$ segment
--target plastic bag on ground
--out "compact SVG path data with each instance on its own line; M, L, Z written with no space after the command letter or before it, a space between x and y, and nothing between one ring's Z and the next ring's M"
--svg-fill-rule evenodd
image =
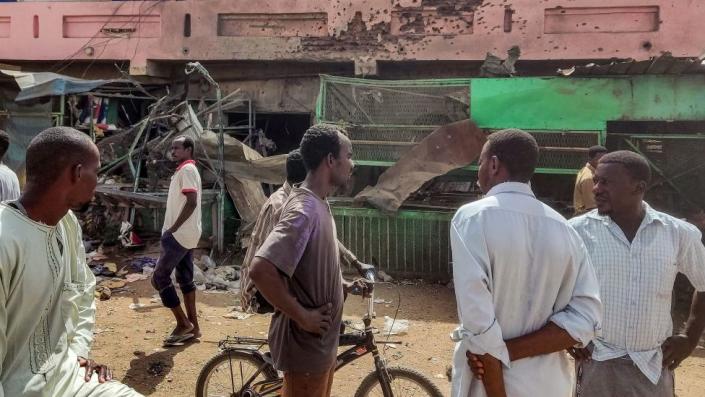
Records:
M388 316L384 317L385 322L383 334L388 335L402 335L408 333L409 328L410 324L409 320L401 319L397 319L395 320Z

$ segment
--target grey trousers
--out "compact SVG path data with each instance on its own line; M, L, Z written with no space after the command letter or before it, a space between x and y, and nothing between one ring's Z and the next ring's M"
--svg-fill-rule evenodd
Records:
M576 362L577 378L576 397L674 397L674 373L664 366L658 385L654 385L627 356L615 359L603 361L592 360Z

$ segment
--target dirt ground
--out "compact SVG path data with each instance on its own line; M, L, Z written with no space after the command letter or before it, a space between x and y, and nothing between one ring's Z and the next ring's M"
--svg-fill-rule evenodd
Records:
M193 396L197 376L204 363L217 352L217 342L228 335L265 337L270 316L257 315L246 320L227 319L223 317L237 302L236 296L229 293L198 293L199 317L204 335L200 342L176 348L165 349L161 347L161 340L173 327L174 323L168 311L153 301L153 291L146 280L128 284L132 291L115 294L110 300L97 303L97 327L93 353L96 360L110 364L117 378L145 395L166 397ZM445 394L449 394L449 384L445 376L447 365L451 362L452 346L448 336L455 325L456 313L453 291L443 285L378 285L377 298L382 298L393 303L377 305L375 325L381 329L384 323L384 316L393 316L401 297L401 303L398 318L411 320L409 334L394 338L405 343L395 349L389 349L385 354L390 364L414 368L425 374L435 382ZM705 349L701 347L677 371L677 396L682 397L701 397L705 388ZM336 374L333 395L340 397L352 396L362 377L373 370L372 357L366 356ZM345 305L344 319L359 320L365 309L359 297L351 297ZM129 308L131 303L144 303L145 307L135 310Z

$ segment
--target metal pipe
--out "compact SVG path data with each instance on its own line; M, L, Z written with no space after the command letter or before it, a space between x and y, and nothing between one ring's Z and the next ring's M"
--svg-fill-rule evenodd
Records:
M216 93L219 130L218 152L220 167L218 178L219 188L218 213L216 243L218 252L223 254L224 248L224 203L225 199L224 168L224 135L222 115L222 94L219 84L213 79L205 68L198 62L191 62L186 65L185 73L188 75L197 72L216 89Z

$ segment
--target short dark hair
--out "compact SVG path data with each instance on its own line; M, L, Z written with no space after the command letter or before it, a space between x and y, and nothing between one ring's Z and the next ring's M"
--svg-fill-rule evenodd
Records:
M609 151L604 146L598 145L597 145L590 147L588 150L588 156L590 160L594 160L596 156L600 154L606 153Z
M27 182L47 186L52 184L66 169L80 163L93 154L95 147L89 136L70 127L51 127L41 132L31 140L26 152L26 174Z
M645 158L641 155L631 151L621 150L606 154L600 159L599 164L620 164L627 170L631 177L639 181L643 181L647 183L651 182L651 167Z
M3 159L9 147L10 141L9 136L5 131L0 129L0 161Z
M534 137L530 134L522 130L516 129L506 129L490 134L488 138L487 154L496 156L509 172L512 181L527 183L533 175L538 161L539 149L538 145Z
M174 141L178 140L182 141L182 145L184 149L191 149L191 157L195 156L195 142L193 138L187 135L180 135L174 139Z
M306 168L304 164L302 155L300 149L297 148L288 153L286 161L286 175L287 181L291 184L297 184L302 182L305 180L307 173Z
M333 124L316 124L308 129L305 133L301 142L300 149L305 167L308 171L312 171L318 168L327 155L331 154L337 159L339 155L341 146L339 134L344 134L343 128Z

